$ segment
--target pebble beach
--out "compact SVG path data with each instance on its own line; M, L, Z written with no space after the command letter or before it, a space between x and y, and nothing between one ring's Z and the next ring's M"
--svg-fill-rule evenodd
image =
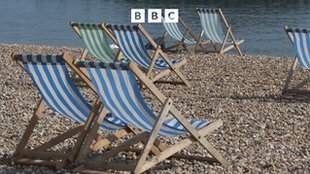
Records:
M166 95L171 97L176 107L188 118L215 120L220 119L224 122L222 127L207 136L210 143L231 163L225 168L218 164L209 164L205 162L180 159L170 159L145 172L154 174L177 173L272 173L310 173L310 95L282 95L282 89L293 61L293 57L277 57L253 55L239 56L228 54L217 56L200 53L194 54L182 53L184 54L170 54L169 57L187 58L187 62L180 70L192 84L190 88L178 85L157 84L158 88ZM11 58L11 53L53 54L70 53L74 58L78 58L82 52L82 48L53 47L49 46L13 45L0 44L0 51L0 173L72 173L74 165L57 171L47 167L38 166L12 165L14 151L40 99L39 94L27 74ZM32 148L44 142L54 136L79 124L55 114L50 110L46 110L43 117L33 135L29 144L28 148ZM309 74L298 67L290 85L294 86ZM185 153L207 155L207 152L197 145L186 148ZM155 109L160 107L145 89L143 93L146 99ZM69 140L54 148L58 150L65 149L73 145L74 140ZM94 95L90 94L85 89L84 94L90 101L94 101ZM113 173L127 173L121 171ZM310 90L310 84L306 87Z

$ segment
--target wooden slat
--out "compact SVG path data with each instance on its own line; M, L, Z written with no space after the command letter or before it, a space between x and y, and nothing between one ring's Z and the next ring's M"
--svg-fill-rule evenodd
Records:
M16 148L15 155L18 155L20 151L21 151L25 148L34 129L42 115L42 113L44 110L46 105L43 99L41 99L38 106L31 119L20 141Z
M37 160L23 159L19 159L13 162L16 164L20 164L29 165L41 165L46 166L55 167L56 164L54 162L43 160Z
M236 47L235 46L235 45L231 45L227 47L222 50L222 53L224 53ZM239 45L245 42L243 41L245 40L240 40L236 42L236 45Z
M83 128L83 126L81 125L76 127L72 129L71 129L64 133L54 138L47 142L36 148L36 150L40 151L44 150L48 150L47 149L52 147L60 143L76 134L80 132Z
M91 147L92 150L95 151L99 150L101 148L108 149L108 148L110 145L110 143L123 137L127 135L128 135L128 130L124 129L121 129L116 132L107 137L107 138L100 140L93 145Z
M157 164L171 156L176 153L182 149L183 149L196 141L194 138L188 138L186 139L185 139L172 146L158 155L156 157L149 161L145 162L144 166L142 167L140 172L146 171L147 170ZM198 133L202 135L201 139L205 139L203 137L210 133L222 125L222 121L220 120L219 120L212 123L208 126L198 131ZM218 162L218 159L217 160Z
M154 142L161 127L163 123L169 112L170 108L172 105L172 100L169 98L167 98L161 111L158 118L155 123L150 134L147 142L142 153L141 153L134 171L136 173L141 173L141 170L144 165L146 161L147 156L148 156Z
M47 159L49 158L58 159L65 158L69 158L70 156L70 154L65 154L61 152L48 151L28 150L24 150L20 152L20 154L21 158L30 157L38 157Z

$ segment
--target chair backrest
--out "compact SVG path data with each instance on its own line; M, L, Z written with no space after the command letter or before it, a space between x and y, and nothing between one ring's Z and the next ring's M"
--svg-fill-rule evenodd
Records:
M71 23L71 25L76 31L79 34L83 41L85 47L90 53L92 55L97 59L100 61L109 62L113 62L116 56L113 51L109 45L108 37L104 30L103 30L100 25L102 24L93 24L75 23Z
M127 59L128 59L135 62L139 65L145 68L148 68L151 62L151 58L146 49L143 42L137 26L125 25L107 25L107 29L108 28L113 32L115 37L118 42L120 49Z
M107 25L107 28L112 31L117 41L120 48L120 49L126 58L136 63L140 66L147 68L150 66L152 59L147 50L141 36L139 27L135 25ZM160 59L154 63L154 69L160 70L168 67L167 63L161 59Z
M114 63L92 62L85 62L81 61L76 64L81 68L86 68L89 76L101 100L106 108L114 115L119 118L127 124L144 130L150 132L155 124L157 117L152 110L144 100L140 92L140 89L138 85L135 77L129 69L126 64L122 63ZM186 133L185 129L173 128L168 122L164 123L159 132L159 135L177 135ZM172 124L176 124L177 121L174 119L172 120L167 120Z
M84 98L80 93L70 77L65 65L65 62L61 55L30 55L19 54L17 57L17 61L19 61L30 76L34 84L37 88L40 94L50 109L73 120L81 123L85 123L91 111L91 106ZM121 125L121 122L119 122L119 126L116 124L109 124L118 121L113 117L110 116L105 120L110 122L101 126L106 129L111 130L119 129Z
M178 23L171 23L165 22L164 18L162 16L162 22L165 29L169 35L173 38L178 41L182 41L183 37L184 33L183 35L179 28ZM195 40L191 39L184 38L184 42L187 44L196 44Z
M197 12L200 18L202 29L207 39L209 39L215 42L220 44L223 43L224 38L225 36L222 27L221 19L221 15L219 14L220 10L221 9L196 9Z
M308 29L289 28L285 29L292 42L294 46L295 52L298 60L301 66L306 69L310 70L310 30Z

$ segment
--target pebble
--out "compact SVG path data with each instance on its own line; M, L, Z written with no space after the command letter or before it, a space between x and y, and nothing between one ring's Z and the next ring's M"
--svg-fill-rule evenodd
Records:
M238 56L227 54L217 57L201 53L190 56L186 53L176 55L170 54L169 57L187 58L187 64L179 70L188 78L192 85L191 87L158 84L159 89L166 95L170 95L176 107L188 118L215 120L222 119L225 124L207 137L207 139L232 165L225 168L216 164L211 165L205 162L175 159L161 163L147 172L152 174L187 173L310 173L310 149L309 145L310 105L310 96L300 96L286 97L282 96L281 91L293 60L292 58L254 55ZM60 54L67 51L77 59L83 50L79 48L23 45L11 45L1 44L0 49L0 162L0 173L55 173L53 169L47 167L11 165L12 157L16 147L40 98L36 89L32 84L28 76L9 56L13 53L31 53ZM36 130L34 131L32 141L28 144L28 148L33 148L52 137L77 125L77 124L52 112L51 110L47 110ZM144 90L143 95L154 111L159 112L161 107L150 94L148 90ZM185 149L182 153L188 154L209 155L199 144ZM295 85L307 76L298 67L291 84ZM70 149L75 140L67 140L59 146L55 146L55 150ZM133 160L139 156L122 153L118 158ZM174 138L169 137L161 140L170 144L176 143L180 137ZM72 166L57 171L57 173L72 173ZM94 94L84 93L86 97L93 101ZM178 79L173 75L169 75L167 79ZM125 173L121 171L115 173Z

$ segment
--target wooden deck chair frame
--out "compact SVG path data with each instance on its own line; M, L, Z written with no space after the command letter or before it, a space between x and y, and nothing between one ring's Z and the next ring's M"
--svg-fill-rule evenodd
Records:
M199 37L194 34L192 30L185 22L182 18L183 17L179 16L179 23L181 23L181 25L185 30L185 31L182 37L181 41L177 41L178 43L163 49L164 52L169 51L178 53L182 50L186 50L189 51L193 49L196 51L200 46L200 49L205 51L204 46L204 45L212 43L209 41L199 42ZM184 42L187 36L191 36L196 42L196 44L195 45L191 45L187 48ZM162 35L159 43L157 44L160 45L161 45L167 37L168 32L166 30L163 35ZM174 49L176 50L173 50Z
M151 92L163 105L162 109L151 133L144 132L132 138L120 145L106 152L102 155L85 163L81 166L73 170L79 173L95 173L101 170L106 170L110 169L115 170L120 170L130 171L136 174L141 173L153 167L168 158L173 157L207 161L211 163L218 162L224 166L228 166L229 162L225 160L221 154L209 143L205 137L223 124L222 120L218 120L205 127L198 131L194 128L180 112L177 108L172 105L172 100L162 94L159 90L145 74L139 69L135 63L132 62L128 63L128 67L134 74ZM157 134L162 124L168 113L171 113L185 128L189 132L190 136L171 146L164 149L149 160L147 160L152 146L153 146L157 136ZM140 154L137 163L122 164L110 162L105 162L105 160L115 156L120 152L130 148L131 145L141 142L145 145L142 151L138 151ZM210 154L213 158L197 156L189 156L180 154L179 151L194 143L198 143L204 147Z
M27 150L26 146L30 138L32 133L39 121L42 117L43 113L47 106L44 100L42 98L34 112L32 117L17 147L14 155L15 159L14 163L21 164L29 164L42 165L54 167L57 169L61 168L71 163L76 159L81 148L82 148L83 142L87 134L91 127L91 125L95 120L101 122L105 113L104 109L101 104L99 98L95 101L92 107L92 111L89 116L85 123L80 125L61 134L55 137L32 150ZM46 151L50 148L62 142L67 139L72 137L77 134L79 134L77 141L72 149L71 153L67 154L60 152ZM12 53L12 58L24 69L23 64L17 60L17 54ZM34 158L44 158L49 160L32 159ZM102 109L100 116L97 116L100 109ZM70 56L64 54L61 56Z
M302 90L303 87L310 82L310 77L308 77L291 89L289 89L289 85L292 79L294 73L298 64L298 60L296 55L293 62L293 63L291 67L288 75L286 79L285 84L282 91L282 94L287 94L294 93L299 94L297 93L304 94L310 94L310 91L308 90ZM292 44L294 45L294 43L292 39L289 35L287 31L288 30L288 26L286 26L285 25L284 30ZM308 70L309 72L310 74L310 70Z
M108 112L103 106L98 97L92 106L92 110L86 122L55 137L35 148L31 150L27 150L26 147L36 126L42 117L43 113L46 108L46 104L43 99L41 99L19 143L14 154L15 157L14 162L15 164L40 165L49 166L58 169L62 168L74 162L82 160L92 151L96 151L102 148L105 149L109 149L111 142L123 137L130 133L141 134L141 130L131 127L126 127L115 132L103 139L97 132L101 123ZM48 149L52 147L77 134L79 134L76 142L70 154L69 153L49 151ZM61 56L71 68L92 90L94 90L93 86L89 79L75 66L73 58L69 54L65 53ZM24 70L24 68L21 62L17 61L17 54L12 53L12 57ZM92 143L94 139L96 142ZM165 146L159 145L160 147Z
M77 26L75 22L71 21L70 24L70 25L76 34L82 39L82 37ZM85 60L86 54L87 56L88 51L86 47L84 47L83 50L81 57L80 56L79 60ZM114 60L116 61L120 61L120 51L118 51L116 55ZM102 24L98 24L99 28L101 25ZM117 41L113 40L114 43ZM111 39L113 39L112 37Z
M83 148L82 147L80 151L77 160L82 163L84 157L90 153L92 151L97 151L101 149L102 148L105 150L111 149L110 148L111 143L117 140L130 134L137 135L141 134L142 132L141 130L131 126L125 126L124 129L121 129L112 134L105 138L101 138L103 137L97 133L98 129L99 129L100 123L104 118L104 117L95 121L86 138ZM76 72L77 72L79 76L83 78L85 81L95 93L96 93L95 89L88 76L87 75L86 71L77 67L75 62L78 61L73 59L67 54L64 54L63 58L67 65ZM163 143L156 139L154 145L153 147L152 145L151 151L153 154L157 154L166 149L167 145ZM137 151L134 149L126 149L129 151ZM105 111L103 115L107 113L107 111ZM95 143L93 142L95 139Z
M220 49L217 49L214 41L211 41L212 44L214 48L214 50L210 50L206 52L212 53L216 53L220 55L234 48L235 48L240 56L242 56L243 55L241 50L239 47L240 44L244 43L244 40L242 39L237 41L235 38L234 34L232 32L231 27L228 23L221 9L204 9L207 10L215 10L219 14L221 19L220 19L223 23L226 30L225 36L223 42L220 46ZM199 36L198 43L199 41L200 43L204 33L203 28ZM234 42L228 46L226 46L228 38L229 38ZM196 12L199 17L200 10L202 9L196 8Z
M178 84L182 84L187 86L188 87L192 86L191 85L190 83L185 77L179 70L180 67L186 63L186 59L184 59L176 65L174 65L168 57L163 51L161 48L160 44L157 44L142 26L143 25L139 24L137 26L139 30L142 34L147 40L155 50L154 54L152 58L152 61L149 67L145 72L147 77L152 80L153 83L163 83ZM170 67L165 70L163 70L157 74L153 76L152 74L154 65L156 61L160 57L164 59L165 61L169 66ZM170 72L174 72L181 80L181 82L179 81L171 81L159 80L163 77L169 74ZM116 44L119 45L115 37L112 32L107 27L108 23L103 23L101 26L107 33Z

